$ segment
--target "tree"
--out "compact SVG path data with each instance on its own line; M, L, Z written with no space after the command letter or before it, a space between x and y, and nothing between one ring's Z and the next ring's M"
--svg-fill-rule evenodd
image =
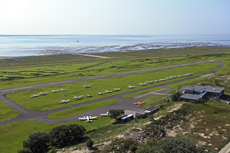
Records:
M56 127L55 127L51 130L49 134L50 138L50 143L52 146L63 147L70 144L76 143L81 141L86 131L86 130L83 126L75 124L71 124L69 125L64 125Z
M120 109L116 110L109 110L109 113L111 117L115 119L120 116L123 115L124 115L124 110Z
M39 153L44 152L48 149L49 145L48 146L49 140L49 135L47 133L43 132L40 132L32 134L28 137L28 139L23 141L23 148L29 148L31 152L35 153Z
M134 144L132 144L129 148L129 149L131 152L135 152L137 148L138 147Z
M86 146L89 148L93 148L92 147L94 143L92 139L88 139L86 142Z
M204 151L197 147L196 146L196 145L188 139L184 137L175 138L173 137L166 137L168 138L164 138L158 141L154 141L150 140L145 144L143 144L137 149L136 153L173 153L201 153Z
M179 101L180 99L181 93L177 91L177 92L172 93L171 96L171 100L174 101Z
M205 105L207 101L205 99L201 98L199 100L200 103Z

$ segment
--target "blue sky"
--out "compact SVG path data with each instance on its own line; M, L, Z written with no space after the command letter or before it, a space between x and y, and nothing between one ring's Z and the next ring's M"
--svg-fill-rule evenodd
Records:
M142 34L149 34L153 35L166 34L230 34L230 8L229 10L230 0L0 0L0 34L106 34L131 34L135 35Z

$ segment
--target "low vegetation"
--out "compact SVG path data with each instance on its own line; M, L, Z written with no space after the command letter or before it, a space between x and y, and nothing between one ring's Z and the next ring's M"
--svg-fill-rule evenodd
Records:
M0 116L0 122L2 122L16 117L20 114L19 113L7 105L3 103L0 101L0 109L1 107Z
M162 89L161 87L157 87L152 89L151 89L138 92L135 93L122 96L124 98L132 98L142 95L152 92Z

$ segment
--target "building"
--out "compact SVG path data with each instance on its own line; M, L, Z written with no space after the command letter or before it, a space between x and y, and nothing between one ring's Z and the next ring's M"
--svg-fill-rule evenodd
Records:
M199 99L202 98L207 98L205 97L219 99L224 95L224 92L225 88L217 87L206 86L202 86L196 85L198 86L185 86L181 88L182 90L182 96L180 97L182 101L192 101L199 102Z
M149 115L153 114L154 113L159 110L159 107L152 106L148 108L137 113L136 112L136 116L135 114L136 118L140 119L145 118Z

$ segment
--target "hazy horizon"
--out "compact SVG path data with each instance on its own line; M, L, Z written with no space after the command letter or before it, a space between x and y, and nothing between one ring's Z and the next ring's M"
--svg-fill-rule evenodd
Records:
M124 1L120 0L113 1L103 0L70 0L66 1L60 0L51 0L47 1L43 0L38 1L34 0L6 0L0 0L0 35L209 35L230 34L230 22L229 18L230 10L229 8L230 4L230 0L214 1L216 0L189 1L177 0L173 1L169 0L156 1L152 0L128 0Z

